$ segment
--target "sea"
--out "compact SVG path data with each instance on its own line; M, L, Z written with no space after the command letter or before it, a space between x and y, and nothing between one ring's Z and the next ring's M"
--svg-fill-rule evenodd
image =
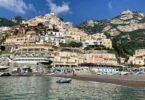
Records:
M82 81L73 79L71 83L69 84L59 84L55 82L61 78L50 77L48 76L33 76L27 77L29 76L26 77L0 77L0 100L145 100L145 89L143 88L135 88L123 86L116 85L107 83L103 83L88 81Z

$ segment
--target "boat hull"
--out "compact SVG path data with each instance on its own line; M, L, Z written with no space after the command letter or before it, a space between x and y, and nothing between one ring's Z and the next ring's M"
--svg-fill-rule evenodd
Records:
M55 82L61 84L67 83L71 83L72 80L70 79L65 79L61 80L61 79Z

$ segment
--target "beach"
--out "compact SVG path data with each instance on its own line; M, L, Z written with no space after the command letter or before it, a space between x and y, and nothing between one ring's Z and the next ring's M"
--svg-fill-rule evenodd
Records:
M100 82L107 83L115 84L125 86L139 88L144 88L145 86L145 76L131 76L133 75L128 76L114 75L78 75L74 76L69 74L70 75L62 74L53 74L55 75L51 75L49 76L55 77L59 77L70 78L79 80L90 81Z

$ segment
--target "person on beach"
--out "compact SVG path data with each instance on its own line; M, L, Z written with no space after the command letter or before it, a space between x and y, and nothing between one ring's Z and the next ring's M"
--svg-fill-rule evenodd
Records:
M76 76L75 71L73 68L73 76Z

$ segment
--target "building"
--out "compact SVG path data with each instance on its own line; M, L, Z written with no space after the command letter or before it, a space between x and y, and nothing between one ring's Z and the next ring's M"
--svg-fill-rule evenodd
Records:
M66 30L66 34L70 36L73 36L71 37L75 39L73 40L80 41L84 41L88 39L89 39L89 35L82 31L76 28L74 28L70 25L65 25L65 27L64 27Z
M145 58L141 57L136 57L130 56L132 57L129 57L128 63L132 65L145 65Z
M145 54L145 49L139 49L137 50L136 50L133 56L136 57L144 56Z
M54 55L54 61L53 59L54 63L54 66L57 67L77 67L79 64L84 63L85 59L82 52L78 49L63 48L60 50L55 52Z
M90 63L98 65L104 65L117 66L118 65L118 61L115 55L116 54L109 53L106 51L101 51L103 50L99 51L100 50L96 51L89 51L85 53L86 59L86 63Z
M21 45L25 43L34 43L38 41L39 39L40 38L36 35L17 35L15 36L10 36L7 38L6 39L4 43L4 45Z
M134 55L129 57L128 63L130 64L137 65L145 65L145 49L139 49L135 51Z
M11 51L11 53L15 56L21 56L19 55L24 56L43 56L50 57L53 52L54 51L59 47L49 44L40 44L30 43L26 43L18 47L13 47Z
M63 37L69 37L73 40L71 41L81 42L81 36L77 35L73 35L67 34Z
M102 45L106 47L106 48L110 48L111 50L112 46L112 41L109 39L107 39L106 35L105 35L102 33L99 33L95 34L91 36L90 37L89 39L84 41L83 44L84 47L86 47L90 45Z
M4 33L10 31L12 29L9 27L0 27L0 33Z

